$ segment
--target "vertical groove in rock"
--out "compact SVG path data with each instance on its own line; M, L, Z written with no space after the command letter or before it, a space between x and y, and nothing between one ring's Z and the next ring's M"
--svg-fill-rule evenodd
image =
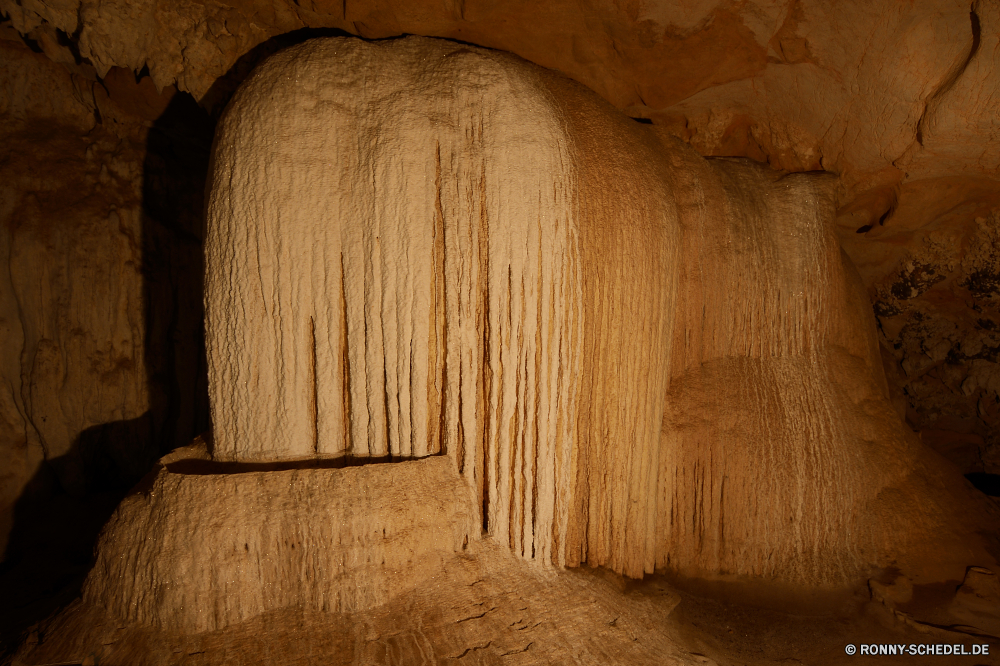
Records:
M341 427L343 435L343 452L348 455L354 452L352 421L352 393L350 363L348 352L348 344L349 336L345 273L343 251L340 255L340 301L338 309L340 313L340 347L338 357L341 370L341 379L342 395L341 399L342 409L342 418Z
M313 434L312 451L315 456L319 453L319 415L318 392L318 384L316 354L316 344L315 321L315 317L310 317L310 339L311 373L311 389L312 424Z
M492 298L489 279L483 279L491 272L490 251L489 216L486 201L486 166L482 163L476 190L479 213L477 275L480 286L478 296L476 325L482 336L478 339L478 359L481 370L477 377L479 385L476 413L482 417L476 431L477 455L473 468L475 473L481 470L477 485L477 491L481 500L483 534L491 532L490 514L492 510L490 499L492 488L490 484L495 476L490 476L489 435L495 424L495 419L491 344L493 326L490 305Z
M446 452L445 439L448 432L446 420L447 398L450 385L448 379L448 325L447 314L450 310L448 300L448 282L445 267L447 263L447 236L442 201L441 161L440 146L438 141L435 152L435 221L434 240L435 274L434 278L436 331L439 359L436 392L438 402L435 411L429 412L429 416L435 417L435 429L428 445L428 454L442 453Z

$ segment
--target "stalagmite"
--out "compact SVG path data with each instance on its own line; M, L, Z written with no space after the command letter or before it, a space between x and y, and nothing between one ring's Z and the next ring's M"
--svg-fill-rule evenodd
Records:
M217 129L211 174L206 247L206 329L215 465L320 464L318 470L182 477L167 467L155 479L157 498L125 503L104 538L88 596L130 619L152 623L164 607L185 599L186 626L215 627L289 604L322 607L345 590L304 575L358 554L347 545L384 529L385 570L462 548L482 535L546 566L596 565L637 578L658 569L723 580L767 580L814 588L853 584L874 568L897 564L915 580L942 580L987 557L978 542L960 540L980 521L961 512L976 501L905 429L890 403L861 283L833 237L833 182L823 174L783 175L747 161L703 158L656 127L634 122L577 84L512 56L455 43L415 37L383 42L336 38L313 40L278 53L255 71L234 97ZM255 545L260 579L289 590L270 597L237 575L232 589L220 583L242 559L213 556L201 596L164 586L184 584L183 567L150 564L163 552L129 541L127 526L203 493L238 518L219 539L225 551ZM269 506L283 507L275 521L316 524L286 533L309 551L294 554L262 527ZM357 569L370 604L385 598L375 563ZM367 464L361 471L323 468L332 459ZM178 532L160 517L148 523L176 541ZM438 487L451 510L427 502ZM352 496L381 491L381 506ZM370 509L370 520L332 527ZM433 538L398 530L409 521ZM259 485L267 501L246 495Z

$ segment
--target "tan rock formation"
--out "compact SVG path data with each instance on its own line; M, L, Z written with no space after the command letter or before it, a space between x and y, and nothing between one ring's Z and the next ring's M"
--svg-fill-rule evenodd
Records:
M592 154L563 123L565 111L552 102L543 72L509 56L422 39L370 46L351 39L314 42L276 55L240 92L219 127L208 213L206 300L215 455L222 459L271 459L306 455L417 456L447 452L465 474L483 509L485 528L523 555L562 563L588 539L571 502L579 464L616 464L613 475L592 490L595 504L643 502L616 529L632 528L639 556L626 566L636 574L644 570L652 466L664 405L676 229L668 193L657 186L656 156L623 116L593 125L606 149ZM608 171L573 168L589 158L606 163ZM600 309L634 313L635 326L621 327L618 315ZM633 448L634 468L619 453Z
M377 44L315 41L273 58L240 92L218 133L212 206L208 303L217 432L216 461L172 459L123 503L102 539L85 598L31 634L16 657L26 663L53 663L100 653L101 663L220 663L228 659L378 662L429 656L485 663L712 663L673 645L672 598L649 603L549 565L596 564L636 576L655 568L732 582L767 581L776 589L845 585L887 564L906 572L906 591L970 571L945 620L995 628L993 560L972 532L995 528L995 510L977 501L958 476L906 431L889 401L864 289L833 237L834 190L863 194L839 211L839 232L877 299L903 301L900 318L880 317L882 339L902 341L893 388L927 386L921 418L950 390L979 405L979 425L928 420L923 439L981 438L995 385L993 339L979 331L962 375L942 361L923 375L920 354L950 356L966 340L923 318L929 303L968 326L968 312L948 302L968 290L981 310L993 308L995 185L988 144L957 181L931 169L897 188L896 148L914 165L958 165L967 141L992 127L976 101L990 96L989 34L965 28L992 24L990 7L922 4L870 6L871 33L860 24L841 45L837 11L807 3L577 11L571 24L525 19L561 15L558 5L531 5L494 31L499 16L465 2L445 21L440 8L372 9L353 30L385 35L415 26L436 34L479 21L478 40L549 58L614 101L667 127L636 124L578 85L507 55L417 38ZM23 4L2 6L46 56L12 48L23 75L2 77L4 112L20 121L59 118L43 159L26 148L40 133L10 141L3 182L10 248L11 288L0 290L0 328L23 347L4 349L0 417L11 423L2 491L12 500L46 453L58 458L88 426L141 416L164 383L139 303L170 303L188 282L145 294L136 265L180 246L141 215L139 189L158 177L154 144L142 165L145 129L169 108L152 81L206 91L237 55L263 36L305 25L336 24L320 5L296 9L208 6ZM794 170L823 166L844 171L838 184L815 174L787 176L738 160L704 160L670 135L712 154L745 154ZM727 81L755 75L766 102L735 103L748 89ZM81 190L92 194L58 226L58 202ZM940 283L920 267L925 233L929 257L952 272ZM75 299L16 302L52 283ZM801 103L810 93L838 112L817 122ZM155 251L108 247L151 231ZM922 44L932 44L920 82L906 78ZM128 361L120 353L120 321L136 322ZM78 60L55 25L91 58L104 79ZM143 460L130 440L114 438L127 465ZM140 68L145 53L155 75L137 80L114 64ZM123 292L136 297L106 311L88 307ZM909 57L896 77L888 64L902 42ZM87 272L103 265L130 277L123 282ZM380 460L392 463L333 469L347 459ZM933 154L905 141L914 126ZM906 603L903 587L880 602ZM318 569L344 573L318 582ZM883 44L874 56L858 44Z
M112 616L128 623L189 635L215 630L276 610L297 607L307 612L351 613L370 610L442 573L446 555L462 551L478 528L467 490L448 458L434 457L419 461L345 468L224 473L191 459L161 468L145 489L126 498L103 531L97 561L82 595L85 601L106 608Z
M127 623L91 604L75 603L45 628L44 640L27 640L15 656L14 665L55 663L92 656L98 663L148 666L181 662L201 666L224 663L253 663L264 661L326 665L439 663L541 665L567 663L590 665L702 666L715 663L694 647L682 647L671 625L679 596L658 581L644 590L628 590L625 582L610 575L550 570L528 565L488 541L479 541L447 560L447 567L425 571L427 577L377 607L353 612L316 611L293 607L272 611L217 631L191 633ZM425 461L397 466L423 465Z
M211 88L243 55L268 38L303 28L337 28L369 39L414 34L451 38L512 52L580 81L616 106L670 125L704 154L749 156L786 169L825 169L844 174L851 199L871 188L969 171L996 181L997 157L982 139L995 130L997 3L993 0L920 0L904 6L890 0L829 3L821 0L757 0L734 5L713 0L666 0L643 3L560 1L500 7L487 2L302 2L187 4L143 0L122 10L114 0L18 1L5 0L0 7L22 35L43 29L75 35L79 51L102 77L114 65L138 72L145 65L159 88L172 84L214 104Z
M962 513L972 499L956 475L940 471L902 424L888 399L870 313L859 281L835 243L829 179L804 175L784 178L742 161L705 161L662 131L635 123L575 84L510 57L446 42L412 38L373 45L347 39L316 40L281 52L256 71L232 101L217 134L208 216L206 309L215 452L220 460L275 460L313 455L402 456L447 453L467 480L488 534L524 557L570 566L585 562L637 576L661 566L700 576L751 576L809 585L843 584L894 560L913 566L915 579L945 577L986 554L960 536L976 528Z
M563 1L500 6L475 0L442 3L382 1L179 4L149 0L124 4L110 0L0 0L0 33L4 40L26 38L40 53L28 59L12 55L4 60L2 113L16 119L59 119L59 126L99 127L121 135L119 123L149 123L158 108L152 88L188 90L207 107L217 108L259 55L277 48L272 38L304 28L344 30L367 37L419 34L449 37L509 51L567 74L633 115L650 118L706 155L747 156L785 170L825 169L841 175L841 241L856 263L874 301L922 250L920 237L941 226L964 230L944 260L953 265L973 239L976 218L991 220L1000 206L995 141L998 4L994 1L922 0L903 5L893 1L828 3L815 0L759 0L734 4L693 0L640 3ZM886 334L881 341L903 377L891 384L897 404L909 406L909 423L967 471L998 470L1000 405L986 386L998 382L997 354L975 322L999 320L993 296L973 299L950 280L908 302L935 323L909 326L905 340ZM167 372L124 371L137 388L126 409L94 407L86 419L54 417L65 434L48 433L55 458L86 428L141 416L144 403L158 402ZM21 361L6 366L7 406L19 450L31 439L31 462L8 467L0 495L12 502L44 457L38 437L25 435L24 408L13 418L21 379ZM119 211L135 208L134 188L142 177L145 143L140 136L126 160L129 187L101 195ZM940 347L948 339L954 351L927 371L909 375L896 365ZM62 339L51 339L72 377L86 376L94 366L88 353L78 354ZM89 166L76 159L46 169L68 181L91 177ZM51 184L7 185L4 194L16 202L24 192L44 192ZM84 214L86 228L113 227L104 209ZM55 404L53 381L44 381L38 390L39 404ZM65 246L53 246L52 257L76 266ZM150 74L136 87L127 79L146 68ZM127 316L132 323L145 317L137 305ZM146 342L136 339L136 356L146 355ZM108 155L113 149L96 142L97 155Z

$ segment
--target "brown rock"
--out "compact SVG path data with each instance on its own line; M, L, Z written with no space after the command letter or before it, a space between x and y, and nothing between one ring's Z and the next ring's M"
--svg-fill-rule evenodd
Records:
M136 84L133 75L108 77L106 88L31 51L19 41L1 40L0 102L8 122L3 128L0 167L0 252L5 268L0 274L0 329L5 343L0 350L0 458L0 552L4 552L18 497L32 478L39 480L36 491L124 491L147 471L175 426L163 426L172 401L176 403L182 441L189 440L199 416L183 404L195 403L197 379L185 377L198 353L198 342L179 330L200 334L201 316L197 308L174 312L178 302L200 302L200 248L186 249L176 233L150 218L160 217L156 133L150 143L149 127L170 100L156 94L149 82ZM55 487L42 465L55 472ZM161 320L173 333L159 333ZM187 396L170 395L182 387Z
M315 40L271 57L236 95L218 130L208 217L207 332L216 457L222 460L277 460L314 455L413 456L445 452L463 472L490 535L524 557L570 566L586 562L636 577L660 567L704 577L752 576L805 585L840 585L896 559L916 581L945 578L984 553L962 535L977 529L964 508L975 504L958 475L943 469L905 428L890 404L867 299L832 235L832 179L806 175L784 177L739 160L706 161L660 131L631 122L575 84L507 56L449 43L413 38L371 46L349 39Z
M48 2L4 3L14 29L32 36L50 58L80 68L58 31L72 37L74 48L103 75L116 66L138 72L146 65L158 89L174 84L216 109L226 97L223 76L247 65L239 59L269 38L303 28L337 28L373 39L407 33L435 35L512 51L534 62L568 74L632 115L653 119L706 155L745 156L790 171L825 169L839 174L846 248L853 261L864 264L872 253L892 261L895 252L878 242L859 247L868 237L848 239L846 233L889 225L911 229L961 218L961 225L997 207L998 159L990 139L996 129L997 3L924 0L903 6L893 2L821 3L807 0L750 2L731 7L711 1L643 5L600 2L583 9L569 2L496 7L469 0L441 4L333 2L176 6L149 0L124 6L97 0ZM910 406L928 416L926 395L946 404L952 389L934 385Z
M162 133L147 145L146 131L169 107L175 85L213 107L226 99L223 73L235 80L270 45L233 64L267 38L303 27L334 27L373 38L413 33L451 37L515 52L584 83L629 114L651 119L708 156L746 156L790 172L822 168L839 173L839 236L874 302L893 404L922 435L968 472L978 458L984 471L1000 472L1000 396L997 383L995 228L1000 207L996 146L997 3L930 2L894 3L747 2L736 6L713 2L635 3L484 5L471 0L443 4L343 2L218 5L56 0L1 1L0 111L6 120L0 178L1 260L0 335L6 342L0 363L0 534L6 533L14 500L47 457L68 487L86 487L85 461L72 449L83 433L101 442L100 465L110 460L137 476L159 451L147 434L163 415L164 395L196 386L196 363L174 375L169 346L155 339L168 312L189 312L179 326L189 335L201 319L197 308L172 310L178 294L199 292L199 231L188 222L171 229L142 216L165 203L199 217L197 175L183 199L164 187ZM868 326L851 317L848 358L823 350L834 389L819 388L799 358L726 367L714 360L673 380L677 401L667 403L666 432L678 442L668 466L698 460L706 449L726 466L748 470L759 461L757 449L734 449L727 443L761 422L784 424L765 452L783 462L783 451L815 450L808 425L824 430L828 420L809 411L832 395L856 413L840 426L847 433L888 423ZM953 493L941 460L925 457L909 436L889 428L883 468L917 466L910 480L870 469L861 476L887 486L873 499L873 512L917 512L922 497ZM748 537L739 534L721 486L701 491L704 466L678 481L684 513L704 499L710 528L690 527L704 541L693 561L716 562ZM784 390L803 375L801 412L742 407L739 380L754 376L745 389ZM749 502L735 506L771 526L798 500L786 497L768 509ZM772 287L786 269L766 261L722 266L725 271L758 271ZM786 242L775 229L762 229L748 251L750 257ZM922 530L944 520L950 500L931 500ZM784 186L735 167L741 178L773 196ZM835 284L850 271L828 258L823 279ZM605 517L625 510L599 498L588 505ZM830 489L806 483L794 487L815 499ZM807 470L805 479L819 480L846 469ZM188 425L197 420L188 405L171 414ZM768 487L770 468L743 483ZM678 150L658 134L652 152ZM613 459L595 446L598 470ZM743 193L731 198L737 211L748 205ZM679 289L706 289L679 277ZM23 34L38 52L30 53L20 42ZM140 420L156 404L159 418ZM738 405L730 414L717 395ZM123 435L107 425L130 423ZM710 182L726 170L712 166ZM157 279L142 282L151 265ZM696 331L696 316L682 330ZM152 76L135 76L147 65Z
M105 608L116 620L190 635L215 630L276 610L298 607L307 612L354 613L374 608L442 573L445 555L461 551L478 533L469 493L448 458L432 457L425 460L334 469L307 469L221 473L210 465L175 462L160 469L141 492L133 493L121 504L105 528L98 549L98 558L83 590L83 600Z

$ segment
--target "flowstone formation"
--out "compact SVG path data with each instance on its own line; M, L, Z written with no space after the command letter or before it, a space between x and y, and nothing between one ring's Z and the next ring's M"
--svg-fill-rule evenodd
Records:
M782 178L745 161L705 160L666 135L625 118L577 85L506 55L415 37L374 45L347 39L316 40L277 54L235 96L218 130L208 212L206 303L215 457L228 460L274 460L309 456L416 457L441 453L452 458L481 508L484 531L524 556L569 566L588 561L635 577L665 565L700 575L745 574L808 584L841 583L893 558L902 544L938 543L958 514L920 446L907 437L889 402L865 296L833 237L830 180L806 173Z
M206 248L206 329L213 431L212 460L166 462L144 491L127 498L106 530L83 598L125 621L198 633L287 607L343 613L372 609L480 539L547 567L602 566L634 578L661 569L696 577L827 589L853 585L878 568L896 566L917 582L961 578L967 565L994 563L975 533L997 514L904 427L890 401L864 289L834 237L832 181L823 174L783 175L742 160L705 159L659 128L634 122L576 83L503 53L420 37L376 43L334 37L306 42L269 58L237 92L217 129L210 180ZM199 515L193 537L171 515Z
M201 301L204 175L214 119L252 68L281 47L341 30L372 40L409 34L442 37L508 51L580 82L626 113L666 127L704 156L744 156L790 172L821 169L838 174L838 235L875 304L893 400L911 428L966 473L1000 473L999 284L990 257L1000 247L992 232L1000 205L1000 153L993 138L1000 127L1000 4L995 0L854 0L832 3L827 0L653 0L644 3L598 0L511 4L488 1L360 0L345 2L195 3L143 0L122 11L117 0L0 0L0 101L8 169L0 178L8 238L0 255L9 259L10 280L0 279L0 308L9 341L0 360L0 455L11 463L0 470L0 544L4 543L27 502L36 506L59 488L98 492L131 485L158 456L205 430L207 422ZM23 538L12 535L6 561L24 552Z

